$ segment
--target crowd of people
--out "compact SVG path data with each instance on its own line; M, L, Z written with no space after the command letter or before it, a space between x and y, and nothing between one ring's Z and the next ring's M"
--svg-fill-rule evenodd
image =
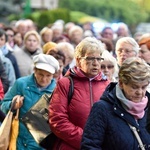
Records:
M47 25L41 29L37 28L33 21L29 19L16 21L14 24L7 25L0 23L0 112L0 121L3 123L4 115L8 113L12 102L16 101L13 108L15 113L16 109L20 109L19 118L23 117L29 110L40 98L44 93L52 94L51 100L49 104L49 126L57 138L54 143L53 150L77 150L81 149L86 150L102 149L107 150L129 149L136 150L144 148L145 150L150 149L150 66L150 33L144 33L138 38L131 35L128 25L121 23L116 32L109 26L104 27L98 35L93 32L90 21L81 26L71 22L66 23L62 20L58 20L51 25ZM19 134L17 140L17 150L41 150L45 149L38 145L24 124L20 120L19 129ZM74 85L73 95L68 105L68 97L70 81L66 76L70 76L73 80ZM135 136L131 129L134 126L139 136ZM142 143L139 143L139 138Z

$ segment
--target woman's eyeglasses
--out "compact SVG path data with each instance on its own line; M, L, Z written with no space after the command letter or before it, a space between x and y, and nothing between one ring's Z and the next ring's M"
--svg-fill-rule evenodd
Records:
M106 67L109 69L111 69L115 67L112 65L106 65L108 66L104 65L101 65L101 69L106 69Z
M94 62L96 60L99 62L103 61L104 59L105 58L97 57L81 57L81 59L84 59L88 62Z

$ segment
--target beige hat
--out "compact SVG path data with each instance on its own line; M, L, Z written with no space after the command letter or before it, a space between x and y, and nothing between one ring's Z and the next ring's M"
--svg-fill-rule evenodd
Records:
M45 54L50 50L56 48L57 44L54 42L47 42L47 43L43 45L43 53Z
M33 57L34 66L36 67L36 68L44 70L49 72L53 74L59 70L59 63L53 56L44 54L40 54Z

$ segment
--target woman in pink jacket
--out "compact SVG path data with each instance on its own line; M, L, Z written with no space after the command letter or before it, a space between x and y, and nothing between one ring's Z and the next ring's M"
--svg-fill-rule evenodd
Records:
M1 79L0 80L0 101L4 98L4 92L3 85ZM0 122L4 122L3 121L5 117L5 114L0 110ZM0 103L1 103L2 102L0 102Z
M4 92L3 85L1 79L0 80L0 99L1 101L4 97Z
M104 59L101 57L103 50L104 52L103 44L95 38L91 37L87 37L80 42L77 46L75 52L76 66L68 71L66 74L72 77L74 85L74 89L72 99L68 105L68 94L70 83L69 79L66 76L59 80L53 94L49 107L50 112L49 117L49 121L52 132L57 136L57 138L54 144L53 150L79 150L83 131L87 118L94 103L99 100L102 94L109 82L106 77L101 71L101 62Z

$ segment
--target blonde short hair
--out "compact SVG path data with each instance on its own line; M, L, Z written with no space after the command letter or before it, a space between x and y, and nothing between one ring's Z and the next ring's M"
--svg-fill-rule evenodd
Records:
M101 57L102 54L105 49L103 43L95 38L96 37L87 37L85 38L76 46L75 51L75 58L77 58L84 57L86 53L87 52L91 53L96 52L98 51Z
M53 34L52 28L51 30L49 27L44 27L40 32L41 38L45 33L49 33Z
M30 35L34 35L39 43L40 44L41 43L41 39L40 36L37 31L31 30L33 31L29 31L25 34L24 38L24 42L26 42L26 41Z
M131 83L137 83L142 82L146 80L149 82L150 82L150 67L143 59L136 57L130 57L125 60L120 68L119 73L119 80L126 84Z

